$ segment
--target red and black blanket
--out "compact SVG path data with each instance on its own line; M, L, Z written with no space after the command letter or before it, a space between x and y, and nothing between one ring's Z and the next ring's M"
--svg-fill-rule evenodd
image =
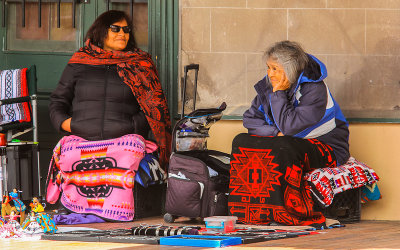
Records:
M272 222L288 225L308 225L320 227L324 225L325 221L324 215L316 209L310 188L303 176L307 172L317 168L328 167L336 167L336 159L331 148L315 139L304 139L287 136L273 137L262 137L245 134L240 134L233 139L231 164L228 207L230 215L238 216L239 222L250 224L268 224Z

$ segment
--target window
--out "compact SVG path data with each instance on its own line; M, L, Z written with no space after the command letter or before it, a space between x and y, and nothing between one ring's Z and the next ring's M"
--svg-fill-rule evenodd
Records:
M79 48L80 40L80 33L77 28L73 28L72 11L73 3L61 3L60 14L60 28L57 27L57 3L42 3L41 14L41 28L39 25L38 2L34 3L26 3L25 8L25 27L23 27L23 21L22 5L15 3L9 3L8 11L7 36L6 50L35 51L60 52L71 52L75 51ZM76 27L79 27L79 9L77 6L76 15Z

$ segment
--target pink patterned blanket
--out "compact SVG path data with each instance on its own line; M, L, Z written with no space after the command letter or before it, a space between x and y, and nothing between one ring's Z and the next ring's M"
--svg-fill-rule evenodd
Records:
M46 197L48 202L54 204L58 199L61 192L61 202L65 208L73 212L93 214L105 219L119 221L131 221L134 217L134 202L132 190L134 186L135 172L138 168L140 163L146 152L150 153L156 150L157 146L155 143L145 140L142 136L134 134L129 134L119 138L100 141L87 141L82 138L73 135L62 138L54 149L47 180L47 190Z

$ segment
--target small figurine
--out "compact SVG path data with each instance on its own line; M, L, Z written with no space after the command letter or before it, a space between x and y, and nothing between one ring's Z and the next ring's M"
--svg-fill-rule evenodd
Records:
M37 213L44 212L44 208L42 204L40 203L38 198L37 197L33 197L31 204L30 202L31 211Z
M8 194L11 196L14 203L14 205L17 210L17 212L25 211L26 210L26 206L25 205L18 197L18 192L23 192L21 191L16 191L18 190L14 188L13 190L14 191Z
M36 218L37 221L40 225L44 232L45 233L56 233L58 229L51 215L44 213L38 213Z
M20 215L18 215L14 212L16 211L11 211L10 215L8 216L9 218L8 222L6 223L16 229L19 229L20 228L20 224L17 220Z
M17 216L19 213L20 217L20 222L21 224L24 220L26 207L24 203L18 198L18 192L15 188L12 192L7 195L4 195L2 201L1 211L1 215L4 219L7 215L11 215L12 210Z
M42 233L43 231L38 221L38 217L33 210L21 226L25 233L32 234L38 233Z
M22 236L23 234L22 228L21 227L17 220L18 217L20 217L20 215L17 215L14 210L12 210L9 216L5 216L10 218L9 219L7 223L6 222L2 228L0 228L0 238L17 238Z

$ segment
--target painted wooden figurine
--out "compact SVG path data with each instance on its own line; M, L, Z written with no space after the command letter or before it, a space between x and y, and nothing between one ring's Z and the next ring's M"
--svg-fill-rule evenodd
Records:
M29 206L31 207L31 211L37 213L39 213L44 212L44 208L42 204L40 203L38 198L37 197L33 197L32 201Z
M1 211L1 215L4 219L7 216L12 214L12 211L14 211L15 215L20 215L20 223L24 222L25 216L26 205L18 198L18 192L15 188L12 193L11 191L8 195L4 195L2 200Z

